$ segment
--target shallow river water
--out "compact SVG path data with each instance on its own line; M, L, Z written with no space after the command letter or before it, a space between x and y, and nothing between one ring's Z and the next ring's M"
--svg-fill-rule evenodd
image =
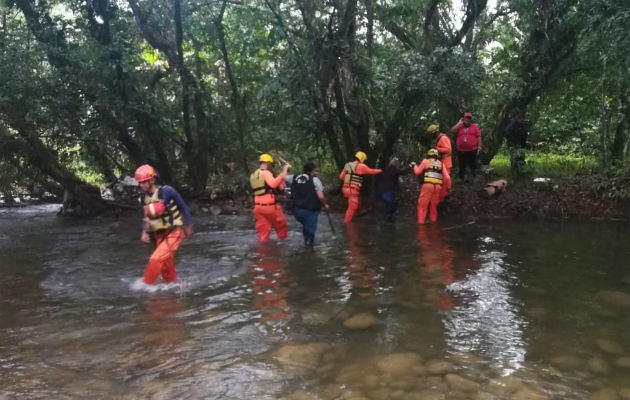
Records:
M337 232L333 236L325 218L321 218L315 249L302 249L300 229L291 216L289 240L258 245L251 217L227 216L196 218L196 235L183 243L176 256L179 283L146 288L139 280L152 248L139 242L139 221L135 218L78 220L56 218L54 205L0 211L0 399L402 399L630 399L630 238L627 224L586 222L569 224L503 220L484 222L444 219L438 224L418 228L410 217L386 224L375 218L364 218L344 228L340 216L332 216Z

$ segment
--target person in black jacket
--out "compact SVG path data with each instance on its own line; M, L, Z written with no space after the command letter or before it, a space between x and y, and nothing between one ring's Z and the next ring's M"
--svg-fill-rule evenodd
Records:
M527 137L527 132L525 119L525 115L522 111L517 111L516 115L510 122L506 128L504 133L510 156L510 166L512 175L516 177L521 176L525 173L526 164L525 159L525 153Z
M330 209L326 203L323 191L323 186L319 178L313 176L313 171L316 165L311 161L307 161L303 166L303 173L299 175L291 175L287 176L287 183L289 183L291 188L291 199L294 207L293 212L294 216L303 226L304 245L311 248L314 244L314 239L318 220L318 216L322 206L327 210Z
M401 168L399 160L394 156L390 161L388 165L384 170L377 183L377 192L380 199L384 203L386 212L386 221L393 221L393 216L397 209L396 193L400 176L408 172L411 168Z

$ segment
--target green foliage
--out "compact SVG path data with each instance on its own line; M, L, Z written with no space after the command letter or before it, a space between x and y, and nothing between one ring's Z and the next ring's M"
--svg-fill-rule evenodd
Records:
M536 152L528 152L526 155L526 160L528 176L533 177L569 177L577 175L587 175L598 169L597 157L589 156L585 156L577 157L569 155L562 155L538 151ZM499 176L510 176L510 159L508 154L504 152L497 153L490 163L490 167L494 169Z
M100 184L132 171L139 162L153 162L169 170L171 183L191 185L247 188L245 167L253 170L258 153L279 152L297 167L307 158L318 159L321 174L335 179L340 165L359 148L370 153L370 164L384 163L394 153L404 159L419 161L428 145L423 129L436 122L445 133L464 111L472 111L486 138L499 149L502 119L506 106L528 106L529 142L536 149L526 159L536 174L552 176L591 171L596 165L628 167L628 81L630 12L622 0L599 0L577 3L561 0L542 3L525 0L499 1L500 10L475 1L481 8L471 30L454 42L462 26L453 2L440 2L430 20L425 20L431 2L394 0L386 2L352 2L293 2L253 0L245 2L182 2L182 48L178 48L173 1L146 0L135 9L105 0L83 1L56 0L52 3L30 3L35 16L28 25L29 13L22 13L19 2L0 11L7 21L0 33L0 122L27 143L41 143L58 165L80 180ZM508 170L506 156L499 153L491 163L495 168ZM15 156L21 160L34 160L23 149ZM224 178L225 165L236 164ZM104 4L108 9L107 15L98 12ZM43 170L41 158L33 164Z

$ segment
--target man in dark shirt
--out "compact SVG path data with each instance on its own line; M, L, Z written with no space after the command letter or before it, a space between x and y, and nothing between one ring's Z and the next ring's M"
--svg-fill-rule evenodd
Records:
M380 199L384 203L386 212L386 218L389 222L393 219L393 215L397 209L396 193L398 186L399 177L409 171L409 168L400 168L400 161L394 156L389 163L388 167L385 168L377 183L377 192Z
M527 133L524 113L519 112L510 122L506 128L504 134L510 155L510 162L511 172L514 177L522 176L525 172L526 165L525 158L525 152L527 137Z

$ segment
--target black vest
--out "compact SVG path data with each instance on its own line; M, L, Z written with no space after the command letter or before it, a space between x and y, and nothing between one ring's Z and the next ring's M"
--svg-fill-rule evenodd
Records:
M315 211L319 211L321 207L320 201L317 195L312 176L307 174L302 174L294 176L291 188L291 197L296 208L298 208Z

